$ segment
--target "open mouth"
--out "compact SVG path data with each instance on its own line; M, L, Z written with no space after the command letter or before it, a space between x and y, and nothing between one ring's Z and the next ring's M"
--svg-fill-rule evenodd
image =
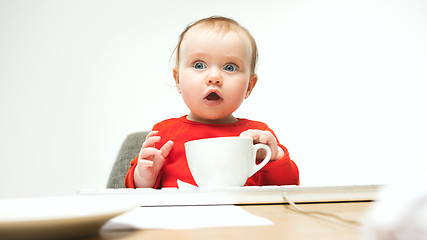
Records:
M214 91L211 91L204 99L205 103L210 106L216 106L220 104L223 100L219 94Z
M206 96L206 99L210 101L216 101L220 100L220 96L216 93L215 92L211 92L210 94Z

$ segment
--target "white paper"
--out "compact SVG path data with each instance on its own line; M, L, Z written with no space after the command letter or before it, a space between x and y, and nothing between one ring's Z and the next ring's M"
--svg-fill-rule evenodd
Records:
M198 187L189 183L182 181L178 179L177 180L177 184L179 189L194 189L198 188Z
M221 205L219 206L178 206L156 207L140 207L110 220L104 225L102 230L117 230L140 229L188 229L237 226L261 226L274 225L273 222L265 218L259 217L249 213L240 207L232 205Z

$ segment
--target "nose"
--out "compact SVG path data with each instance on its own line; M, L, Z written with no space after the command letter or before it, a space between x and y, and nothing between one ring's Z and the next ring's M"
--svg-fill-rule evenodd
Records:
M208 81L208 85L215 85L220 86L222 85L222 81L218 79L209 79Z
M214 85L221 86L223 81L219 70L217 69L211 69L211 70L208 75L206 80L206 84L209 85Z

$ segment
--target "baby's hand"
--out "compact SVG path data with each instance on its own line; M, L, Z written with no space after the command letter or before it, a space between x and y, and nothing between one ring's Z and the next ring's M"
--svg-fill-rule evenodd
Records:
M250 129L245 131L240 134L240 137L251 137L254 141L254 143L261 143L265 144L269 146L271 150L271 157L270 161L274 161L280 159L284 156L284 152L282 148L278 147L276 139L273 134L269 131L255 130ZM263 160L266 154L264 150L259 150L257 154L257 160Z
M170 141L166 142L159 150L155 148L155 144L161 140L161 136L157 136L158 131L153 131L148 134L139 154L138 163L134 175L134 180L136 188L149 187L153 187L154 185L160 170L162 167L165 160L171 150L172 150L174 142Z

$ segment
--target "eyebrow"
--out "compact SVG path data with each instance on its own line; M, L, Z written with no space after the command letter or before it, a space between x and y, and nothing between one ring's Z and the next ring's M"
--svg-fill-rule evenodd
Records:
M227 55L223 57L227 60L224 62L228 63L230 62L238 64L241 68L244 65L245 61L240 57L236 55ZM193 54L188 55L188 60L191 62L200 58L209 58L211 54L202 52L198 52Z

